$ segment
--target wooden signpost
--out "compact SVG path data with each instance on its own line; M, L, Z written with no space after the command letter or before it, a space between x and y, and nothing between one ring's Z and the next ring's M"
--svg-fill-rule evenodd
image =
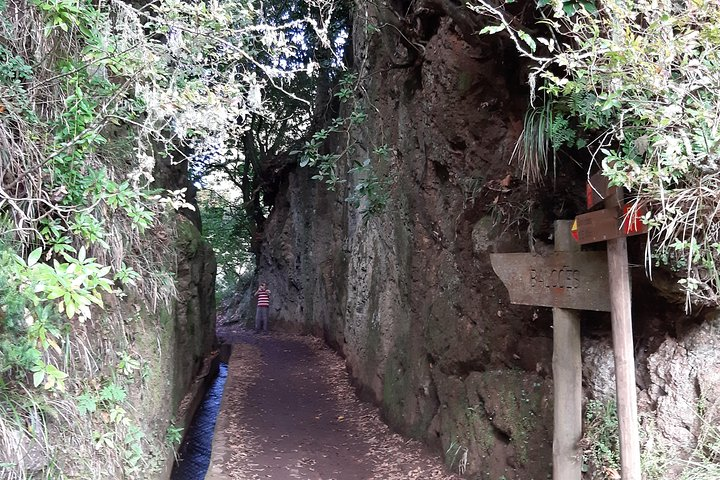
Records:
M575 310L553 307L553 355L552 362L554 393L553 397L554 406L553 415L554 419L553 440L553 474L555 479L580 480L582 471L581 456L579 445L582 435L582 369L581 346L581 326L579 313ZM556 251L580 253L580 246L573 242L569 233L570 226L568 221L555 223L554 235ZM605 292L604 288L599 290L599 294L585 297L598 299ZM599 275L607 281L607 269L600 269ZM603 286L607 287L607 282L603 282Z
M631 301L631 287L627 251L627 240L625 235L607 240L608 270L610 285L611 317L616 380L616 387L620 445L621 468L623 480L641 480L641 464L635 371L632 326ZM623 205L622 190L616 188L605 200L605 207L621 209ZM636 219L625 220L630 224L636 224Z
M578 444L582 435L582 378L580 321L576 310L610 311L612 321L622 472L622 480L640 480L640 456L632 330L630 283L626 237L647 231L638 218L643 211L623 205L621 191L608 185L607 181L595 174L588 183L587 204L590 209L604 201L606 209L577 216L575 221L557 221L555 225L555 253L545 258L531 254L491 254L492 267L509 290L511 303L553 307L553 363L554 399L553 478L557 480L581 480L581 465ZM579 252L579 245L607 240L607 252Z
M581 480L581 457L578 446L582 436L582 376L580 320L576 310L585 309L604 311L610 310L606 252L580 252L571 235L572 220L555 221L555 253L548 258L530 254L491 254L491 265L509 291L511 303L548 306L553 307L553 381L554 391L553 476L555 480Z
M518 304L602 311L611 311L607 270L607 257L605 252L573 252L566 248L558 250L556 244L556 252L548 256L542 256L524 253L491 254L491 263L494 270L509 290L511 303ZM570 235L570 221L564 221L569 224L562 234L568 242L574 243Z

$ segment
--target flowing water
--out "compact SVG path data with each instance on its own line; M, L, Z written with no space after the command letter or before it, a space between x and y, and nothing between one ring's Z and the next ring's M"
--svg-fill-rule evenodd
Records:
M205 395L192 421L179 452L179 460L175 465L172 473L171 480L203 480L209 467L216 419L219 412L224 388L227 376L228 365L220 362L218 374Z

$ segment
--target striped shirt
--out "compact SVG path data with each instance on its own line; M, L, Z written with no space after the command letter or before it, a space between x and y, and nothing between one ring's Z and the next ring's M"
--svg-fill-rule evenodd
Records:
M260 307L269 307L270 303L270 293L268 289L264 290L258 291L257 296L257 306Z

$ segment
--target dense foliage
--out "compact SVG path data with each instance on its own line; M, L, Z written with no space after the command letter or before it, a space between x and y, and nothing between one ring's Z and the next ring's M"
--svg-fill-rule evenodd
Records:
M157 425L137 419L133 402L152 395L143 394L153 381L164 385L143 355L155 355L170 326L151 320L167 317L175 296L176 247L176 209L189 207L183 192L155 189L156 162L224 162L242 157L235 140L248 133L255 118L272 118L265 99L268 85L281 90L296 78L298 68L308 72L310 64L289 61L305 48L302 42L293 44L292 31L303 25L325 26L331 3L320 0L308 4L309 18L277 18L270 22L256 3L242 0L199 2L172 0L142 4L113 0L99 3L85 0L0 0L0 478L148 478L162 469L170 445L180 437L173 424ZM149 331L159 337L143 350L136 340ZM167 436L156 434L167 426Z
M588 172L599 167L614 185L621 185L632 191L631 205L648 207L644 220L650 227L647 267L666 266L680 276L679 285L685 295L688 310L693 303L717 306L720 302L720 278L717 265L720 260L719 183L720 106L720 3L703 0L684 2L539 0L534 24L521 25L507 12L513 1L501 6L482 0L473 0L471 8L495 19L500 24L486 28L484 33L507 32L521 53L535 63L530 78L533 108L529 113L520 155L532 179L547 171L546 151L564 149L589 159Z
M212 190L205 190L200 193L198 201L202 218L204 235L214 250L218 266L217 283L216 290L218 300L224 300L235 294L241 280L254 274L255 264L255 257L252 252L251 245L253 226L241 206L227 199L219 193Z

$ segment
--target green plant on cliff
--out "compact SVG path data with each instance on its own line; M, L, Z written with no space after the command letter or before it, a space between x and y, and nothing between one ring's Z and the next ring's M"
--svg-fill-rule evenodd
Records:
M310 139L305 142L301 150L292 153L300 155L300 166L314 168L315 173L312 179L324 182L328 189L335 191L338 186L345 183L344 174L350 175L354 180L354 186L345 199L354 207L358 209L365 220L382 213L388 206L393 178L391 171L392 149L386 144L367 146L360 141L358 131L361 127L366 126L369 117L366 108L358 95L360 88L360 80L355 73L345 73L339 81L337 91L333 94L342 104L341 110L348 113L339 115L331 121L329 125L313 133ZM364 161L355 160L350 169L345 166L351 157L366 154ZM332 144L339 145L333 151Z
M449 461L450 470L457 464L458 473L463 474L467 468L468 460L468 448L460 445L455 438L451 443L445 453L446 459L450 460Z
M619 445L617 407L614 400L603 401L597 400L589 400L586 406L584 433L581 443L583 447L583 469L590 472L592 479L607 479L616 478L620 469Z
M720 229L718 206L720 129L716 120L720 101L720 87L717 81L720 70L720 4L709 0L686 2L559 1L537 0L538 18L535 24L522 25L511 15L512 3L498 5L482 0L473 0L470 8L494 19L499 24L484 29L484 33L502 32L510 38L520 53L534 64L530 75L531 101L530 117L541 111L551 111L553 120L538 128L526 130L520 145L520 158L541 158L542 152L559 146L587 160L588 172L598 166L614 185L624 186L632 192L631 205L647 206L648 212L642 220L650 227L647 267L665 265L680 277L679 288L685 295L687 310L693 304L720 305L720 277L717 266L720 256Z
M301 155L300 162L300 167L313 167L317 170L312 179L323 181L330 190L335 190L338 184L342 182L339 162L355 149L358 144L357 140L351 135L352 130L361 124L366 120L367 115L361 106L354 101L358 78L355 73L345 73L339 81L338 90L334 95L352 113L345 116L339 116L331 121L329 125L312 133L310 139L305 142L301 151L292 152ZM326 142L332 135L339 135L344 138L345 144L339 152L326 152Z
M718 401L702 398L698 405L698 416L700 423L699 433L695 448L688 459L680 461L684 468L682 473L681 480L707 480L720 478L720 425L718 421Z
M179 398L163 405L166 416L150 423L138 417L142 402L164 402L152 388L166 388L167 379L159 379L147 368L146 355L161 364L175 327L167 322L176 294L176 209L192 209L183 192L155 188L156 161L181 162L211 155L218 163L230 155L227 139L248 129L248 116L266 114L262 93L268 84L281 86L296 67L280 68L303 45L293 45L284 32L301 22L262 24L262 13L253 2L236 0L202 3L168 0L137 7L121 1L93 2L85 0L0 0L0 400L0 478L151 478L162 468L168 447L162 435ZM320 27L325 17L322 12L312 19ZM141 347L145 335L156 337Z
M582 451L582 461L583 471L588 472L589 478L605 480L617 478L621 469L617 408L615 399L601 400L588 400L585 409L584 433L580 444ZM647 417L641 419L640 441L642 446L641 469L643 478L652 479L664 479L670 466L682 464L675 459L671 459L666 442L656 428L651 418ZM686 477L701 479L702 477Z
M392 178L387 172L390 167L389 156L391 151L387 145L383 145L373 150L374 164L370 157L366 158L362 163L358 162L348 171L356 177L355 187L346 199L352 206L359 209L365 219L384 212L390 201Z

